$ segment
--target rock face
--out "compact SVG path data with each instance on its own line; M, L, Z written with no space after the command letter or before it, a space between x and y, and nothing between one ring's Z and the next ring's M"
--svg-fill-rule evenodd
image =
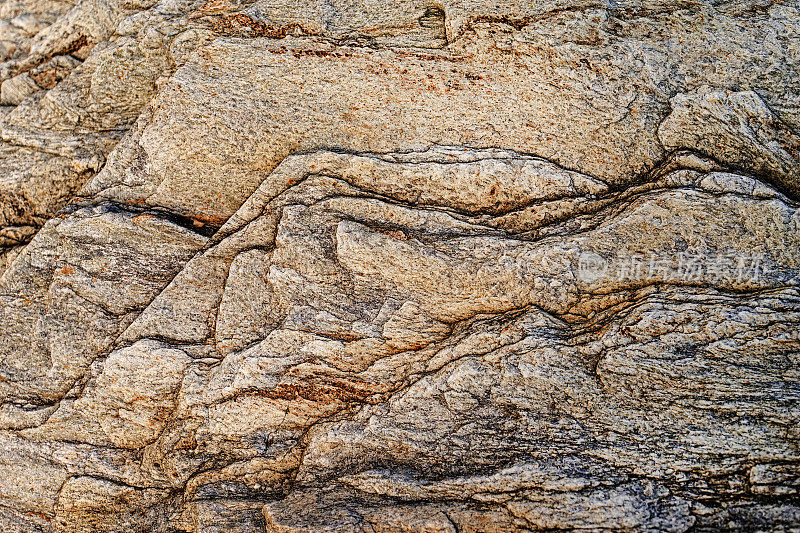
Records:
M5 0L0 6L0 527L5 532L487 532L585 529L593 531L798 531L800 514L800 4L795 0L702 1L488 0Z

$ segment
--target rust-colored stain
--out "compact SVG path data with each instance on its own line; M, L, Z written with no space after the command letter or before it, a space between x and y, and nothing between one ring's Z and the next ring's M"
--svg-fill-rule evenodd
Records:
M225 36L236 37L247 37L251 38L264 37L279 39L286 37L287 35L308 36L314 36L318 34L298 23L291 23L283 25L271 25L259 20L254 19L243 13L237 13L235 14L215 17L209 22L212 28L215 33Z
M223 224L227 221L227 217L223 217L212 215L206 215L198 214L191 217L196 227L201 227L206 224L210 224L215 226L219 226Z
M159 218L154 215L146 213L142 214L138 215L131 220L135 223L138 224L147 220L151 220Z
M340 379L329 376L304 376L305 383L280 384L272 389L256 389L244 391L236 396L254 396L272 399L291 400L301 399L321 403L362 401L376 393L381 392L376 385L361 381Z
M393 238L400 240L408 240L409 236L404 232L400 230L390 230L383 232L387 235Z

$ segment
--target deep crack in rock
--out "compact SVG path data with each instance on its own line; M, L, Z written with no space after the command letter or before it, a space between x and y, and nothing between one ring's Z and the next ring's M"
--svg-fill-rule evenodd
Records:
M0 6L0 476L0 530L12 532L64 532L559 531L792 531L800 522L800 132L800 11L793 0L697 3L650 0L625 5L601 2L369 1L163 0L9 0Z

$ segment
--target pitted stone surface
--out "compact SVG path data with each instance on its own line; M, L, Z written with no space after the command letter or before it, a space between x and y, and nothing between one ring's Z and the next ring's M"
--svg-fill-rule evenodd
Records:
M7 0L0 8L0 530L12 532L364 532L627 531L793 531L800 522L800 210L800 6L794 1L706 2L492 1L96 0Z

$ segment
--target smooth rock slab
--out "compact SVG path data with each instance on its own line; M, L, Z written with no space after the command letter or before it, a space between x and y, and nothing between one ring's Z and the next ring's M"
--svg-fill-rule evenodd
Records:
M798 236L800 16L796 2L642 2L448 0L436 5L416 0L299 2L295 0L85 0L68 3L10 0L0 5L0 460L0 529L13 532L524 531L790 531L800 523L800 360L800 242Z

